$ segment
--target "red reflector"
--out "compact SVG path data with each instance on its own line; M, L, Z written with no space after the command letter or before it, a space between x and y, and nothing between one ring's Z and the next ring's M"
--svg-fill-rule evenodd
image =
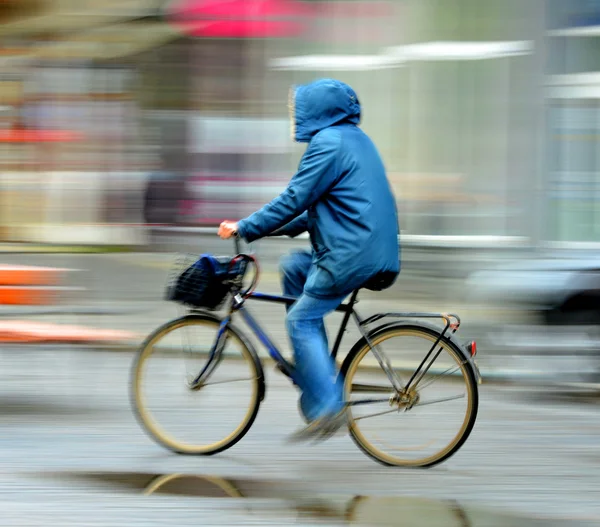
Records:
M469 347L470 347L470 352L473 358L476 355L477 351L477 346L475 341L472 341Z

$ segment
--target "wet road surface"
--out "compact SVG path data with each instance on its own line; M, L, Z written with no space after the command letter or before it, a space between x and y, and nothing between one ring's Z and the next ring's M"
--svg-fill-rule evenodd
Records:
M296 408L296 392L283 377L266 367L267 396L251 431L232 449L209 458L176 456L160 447L143 434L131 411L129 399L129 377L133 354L124 352L107 353L66 348L62 351L26 347L2 350L0 377L0 525L86 526L91 525L380 525L505 526L600 525L600 404L597 400L579 401L543 396L515 388L482 385L479 417L469 441L452 459L428 470L385 468L365 456L346 435L318 445L287 445L284 439L302 424ZM190 414L188 419L201 420L203 415Z

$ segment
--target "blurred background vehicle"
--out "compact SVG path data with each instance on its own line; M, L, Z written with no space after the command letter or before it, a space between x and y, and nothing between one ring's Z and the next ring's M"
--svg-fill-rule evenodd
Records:
M511 365L513 378L537 379L563 384L579 383L587 384L600 382L600 253L589 253L576 255L555 252L535 258L525 258L486 270L472 273L466 281L466 289L472 302L494 306L508 306L511 311L510 320L495 320L481 330L481 346L498 355L497 360Z

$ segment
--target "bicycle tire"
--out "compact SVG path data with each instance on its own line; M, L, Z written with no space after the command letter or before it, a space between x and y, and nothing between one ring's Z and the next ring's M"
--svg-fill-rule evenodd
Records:
M471 364L461 349L453 339L443 336L440 343L454 354L462 369L469 393L469 403L468 412L458 433L449 445L438 453L422 460L399 462L384 454L365 439L349 412L349 429L352 439L363 452L373 459L386 466L419 467L424 468L436 465L448 459L462 447L472 432L477 417L479 400L477 378ZM438 338L441 332L436 328L426 324L411 322L399 322L383 325L373 329L367 336L369 341L376 345L388 339L403 333L407 335L411 332L423 335L429 340ZM352 348L346 357L340 370L340 374L344 380L344 388L346 396L349 400L353 374L357 371L358 364L371 349L367 340L363 336Z
M152 353L153 345L162 337L174 330L189 325L204 323L214 325L217 330L222 320L210 313L200 312L195 312L170 321L159 327L149 335L139 349L133 362L131 376L131 402L135 416L144 431L156 442L162 446L178 454L197 455L213 455L230 448L242 439L250 429L256 418L261 404L265 395L265 382L262 364L254 348L245 335L230 324L227 329L229 336L233 336L241 345L242 353L254 372L253 397L246 416L235 430L224 439L207 446L189 445L169 437L161 429L150 417L148 410L144 406L140 386L143 375L143 367L146 360Z

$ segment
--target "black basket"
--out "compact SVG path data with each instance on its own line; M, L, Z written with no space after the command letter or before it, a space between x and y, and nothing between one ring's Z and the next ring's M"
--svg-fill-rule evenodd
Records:
M165 296L166 299L189 307L216 310L222 305L230 292L234 281L244 271L245 261L236 261L231 257L217 257L207 254L199 256L187 255L179 259L174 267L170 277Z

